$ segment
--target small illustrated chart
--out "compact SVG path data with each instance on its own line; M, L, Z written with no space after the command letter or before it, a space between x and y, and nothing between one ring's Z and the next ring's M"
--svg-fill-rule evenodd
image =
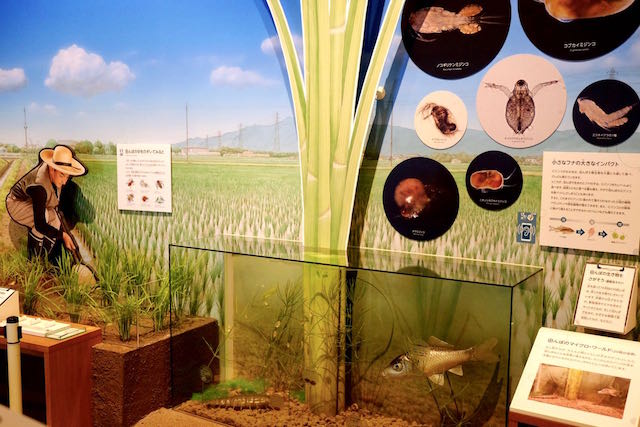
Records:
M635 267L590 263L586 263L582 283L575 312L574 325L595 329L625 334L631 330L636 324L636 317L637 297L635 291L637 287Z
M167 144L118 144L117 151L118 210L126 210L172 213L171 185L171 146Z
M634 255L638 255L640 244L640 217L636 214L640 208L640 188L636 185L640 178L640 153L543 152L543 163L540 235L540 245Z

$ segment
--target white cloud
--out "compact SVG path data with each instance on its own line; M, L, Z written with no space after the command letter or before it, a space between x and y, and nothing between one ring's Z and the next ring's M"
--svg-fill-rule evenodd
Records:
M52 60L48 76L45 81L46 86L57 91L69 94L90 97L104 92L120 90L136 77L125 63L117 61L107 64L102 57L94 53L87 52L75 44L65 49L61 49Z
M0 92L20 89L27 84L27 79L23 69L19 68L15 68L7 70L0 68Z
M266 54L273 54L281 52L281 47L279 37L276 35L269 38L263 40L260 47L262 52ZM301 36L293 34L293 40L295 49L299 52L302 52L303 41Z
M210 78L211 85L226 85L242 87L245 86L264 86L273 84L273 81L266 78L254 71L248 70L244 70L240 67L224 66L220 66L211 71Z
M55 105L49 104L40 105L39 103L35 102L31 102L28 107L28 111L35 113L45 113L53 115L56 115L58 112L57 108Z

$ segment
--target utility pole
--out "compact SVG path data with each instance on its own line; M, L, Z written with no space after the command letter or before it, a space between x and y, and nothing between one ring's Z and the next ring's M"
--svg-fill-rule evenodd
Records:
M26 107L23 107L24 117L24 123L25 141L25 152L27 147L28 148L27 128L26 113Z
M280 144L279 129L278 112L276 112L275 125L274 146L274 152L280 152Z
M187 163L189 160L189 147L188 128L188 104L185 104L186 116L186 149Z
M222 131L218 130L218 148L221 149L222 147L222 143L221 132Z
M242 123L239 124L238 137L238 145L241 150L243 148L242 133Z

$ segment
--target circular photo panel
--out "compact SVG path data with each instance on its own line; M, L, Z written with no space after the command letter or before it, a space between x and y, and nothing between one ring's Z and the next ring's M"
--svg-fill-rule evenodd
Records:
M489 136L502 145L513 148L528 148L545 140L557 129L564 115L566 107L566 89L562 76L553 64L537 55L519 54L502 59L488 71L481 82L477 92L476 105L479 121Z
M621 45L634 33L640 23L640 2L633 0L519 0L518 9L521 23L526 34L533 44L543 52L553 57L564 60L586 60L596 58L609 52Z
M505 41L510 26L511 9L509 0L407 0L403 9L401 25L403 43L412 61L427 74L444 79L459 79L474 74L486 66L497 55Z
M458 212L459 202L458 190L454 179L450 172L441 164L431 159L420 157L406 160L397 165L390 173L385 183L383 191L383 205L387 218L396 231L410 239L422 241L435 239L445 233L455 221Z
M521 192L523 184L523 175L517 162L508 154L498 151L488 151L477 156L469 165L466 175L466 185L469 196L479 207L489 210L502 210L512 205L518 198Z
M424 144L435 149L446 149L451 147L457 143L463 136L467 125L467 112L464 104L460 98L453 93L448 91L437 91L431 93L422 99L415 110L414 123L417 134Z
M600 147L610 147L621 143L631 137L636 130L640 121L640 100L637 94L629 85L617 80L601 80L586 87L578 96L573 107L573 120L576 130L585 141Z

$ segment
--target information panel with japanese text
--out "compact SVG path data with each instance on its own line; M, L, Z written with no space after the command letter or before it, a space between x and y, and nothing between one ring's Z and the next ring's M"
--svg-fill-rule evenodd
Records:
M117 173L118 195L118 209L123 210L145 211L171 213L172 209L171 188L171 144L117 144Z
M632 341L542 327L538 333L512 401L510 408L512 414L521 414L539 419L580 426L623 427L638 426L640 417L640 361L640 343Z
M640 247L640 216L636 214L640 209L640 153L543 152L543 158L541 217L539 233L541 246L559 247L634 255L638 255Z

